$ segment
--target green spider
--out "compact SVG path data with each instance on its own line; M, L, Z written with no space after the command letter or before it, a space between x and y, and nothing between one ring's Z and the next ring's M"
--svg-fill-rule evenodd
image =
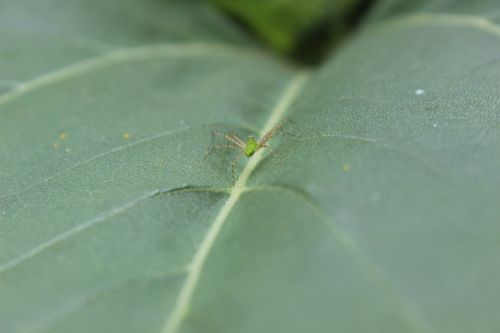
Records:
M262 148L268 148L275 157L277 155L272 148L266 143L272 138L277 135L284 133L283 126L291 120L285 119L266 133L261 139L257 142L253 136L248 136L248 137L245 143L240 137L233 133L225 133L218 131L213 131L213 136L219 136L230 142L230 144L223 144L212 147L206 156L208 156L215 151L219 149L237 149L241 152L231 161L233 182L235 181L236 167L238 161L242 156L251 157Z

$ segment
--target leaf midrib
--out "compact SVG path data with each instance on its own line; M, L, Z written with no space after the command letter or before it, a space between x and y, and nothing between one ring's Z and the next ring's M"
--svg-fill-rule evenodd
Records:
M227 200L212 223L188 267L189 271L185 281L181 288L176 301L162 328L161 333L175 333L182 323L187 313L205 263L209 253L219 233L233 208L236 204L240 196L245 190L246 184L252 172L258 164L263 158L264 151L260 150L250 159L241 173L231 191ZM285 114L289 107L300 94L309 76L309 72L304 71L299 73L290 81L275 107L272 111L270 116L260 133L261 137L278 124Z
M258 185L260 186L245 187L241 194L253 192L260 192L265 191L291 194L299 199L312 211L331 233L336 240L356 262L365 274L368 279L377 281L381 287L385 288L389 298L394 304L395 308L403 320L408 322L416 332L432 332L432 328L421 314L418 308L391 286L389 281L375 264L370 261L357 245L352 237L339 225L333 220L320 204L306 193L297 188L273 185ZM102 289L93 295L85 297L75 305L64 305L65 311L49 319L44 323L35 324L33 332L44 332L55 324L72 315L99 299L104 295L108 295L121 290L133 281L154 278L162 278L189 273L189 266L183 266L178 270L170 271L154 276L128 279L112 285L108 288ZM98 215L103 216L107 215L109 217L98 222L101 223L136 206L142 202L156 195L169 195L183 193L198 193L202 192L219 193L230 193L231 189L227 188L195 187L184 187L157 191L136 199L120 207L128 207L110 217L110 213L120 209L116 208ZM95 223L87 225L83 228L78 227L67 237L70 237L97 224ZM45 246L37 254L49 248ZM57 243L68 238L58 239ZM53 239L46 243L53 243Z

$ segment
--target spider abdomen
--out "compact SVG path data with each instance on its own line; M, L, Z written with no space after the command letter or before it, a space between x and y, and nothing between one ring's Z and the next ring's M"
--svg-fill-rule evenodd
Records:
M255 139L251 136L249 136L246 143L244 151L244 153L247 157L251 157L256 151L258 147L258 145Z

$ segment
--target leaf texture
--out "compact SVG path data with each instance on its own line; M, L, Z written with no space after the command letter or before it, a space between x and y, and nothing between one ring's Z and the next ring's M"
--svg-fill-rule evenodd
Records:
M497 332L500 326L495 310L500 306L499 219L500 182L498 64L500 32L487 1L450 3L429 11L424 5L405 10L383 0L361 31L322 67L306 71L267 55L234 26L200 1L74 1L62 4L48 0L42 5L37 1L5 1L0 12L0 78L3 88L0 100L0 326L2 332L243 332ZM233 186L230 163L234 153L220 151L205 158L206 150L218 142L210 136L212 130L234 130L240 135L262 135L286 117L292 120L286 134L271 140L276 157L264 150L238 164L238 179Z

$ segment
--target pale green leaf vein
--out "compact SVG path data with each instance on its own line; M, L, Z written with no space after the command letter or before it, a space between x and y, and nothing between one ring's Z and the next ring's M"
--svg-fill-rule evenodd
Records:
M20 255L1 265L0 266L0 274L1 274L44 251L50 248L64 240L95 225L103 222L126 211L141 202L159 193L158 191L154 191L141 196L120 206L100 214L89 220L43 243Z
M219 212L201 243L189 265L189 272L185 281L179 293L174 307L168 316L161 330L162 333L172 333L177 332L188 312L191 302L205 263L209 253L221 229L239 198L245 189L246 184L252 172L263 157L263 150L260 150L250 159L241 173L236 183L233 188L229 197ZM288 85L280 99L271 113L270 117L264 126L261 132L261 136L277 125L293 102L300 94L305 83L309 76L309 72L304 72L298 74Z
M40 76L29 81L21 83L8 92L0 96L0 106L31 92L56 83L83 75L103 68L126 63L166 58L213 57L232 58L236 60L241 59L255 58L259 59L273 59L262 53L248 49L234 47L222 44L197 42L192 42L181 44L161 44L121 49L80 62Z
M403 17L382 25L385 26L437 26L460 27L467 27L476 29L500 37L500 26L485 18L470 15L448 14L417 14Z
M47 241L0 265L0 274L4 273L9 270L21 264L67 239L76 235L94 226L107 221L127 211L148 199L161 194L168 194L190 192L202 192L225 193L229 191L226 189L222 189L206 187L189 187L176 188L168 190L158 190L152 191L130 201L122 205L109 210L98 215Z
M162 272L154 274L146 274L125 279L99 289L93 293L85 295L78 299L75 299L59 307L60 311L45 315L42 321L35 324L26 329L25 333L40 333L50 331L62 323L72 318L85 309L119 293L132 288L137 285L142 286L157 281L167 280L187 274L188 271L186 267L180 267L180 268L165 272Z
M374 139L353 135L329 133L313 136L297 139L300 141L305 141L327 139L344 139L354 141L358 141L370 144L388 151L396 153L414 160L429 171L436 175L441 177L450 178L450 175L442 172L424 159L424 158L419 156L414 153L410 153L387 144L382 143Z
M158 133L157 134L140 139L130 144L119 146L106 151L79 162L65 169L55 173L52 175L47 177L13 193L8 193L0 196L0 200L6 197L13 196L18 196L23 193L36 187L46 183L62 175L72 171L78 168L111 155L138 146L148 143L152 141L164 138L168 136L177 134L197 128L216 126L218 124L203 124L195 126L189 126L173 130L169 130Z
M298 189L284 186L268 185L262 185L254 187L247 187L244 192L270 191L284 193L289 193L301 200L325 225L335 239L355 261L369 279L376 281L386 289L395 303L396 312L400 315L401 319L408 324L413 331L418 332L432 332L433 330L428 320L423 317L420 309L412 302L398 292L391 284L381 269L375 265L356 243L352 236L334 220L322 206L308 194Z

